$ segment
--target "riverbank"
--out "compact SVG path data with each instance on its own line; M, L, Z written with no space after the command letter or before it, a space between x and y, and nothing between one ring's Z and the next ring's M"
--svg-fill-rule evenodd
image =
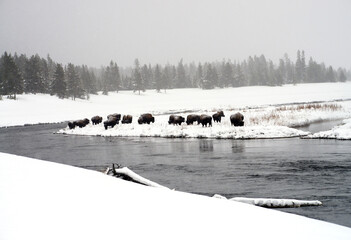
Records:
M45 239L86 239L109 238L115 234L118 238L147 239L206 239L221 238L232 236L236 238L259 239L349 239L351 235L351 229L337 225L281 212L230 201L174 191L143 186L107 176L101 173L49 162L0 153L0 189L1 193L0 204L1 213L0 218L0 235L2 239L22 239L26 238Z
M155 137L217 138L241 139L266 138L299 137L303 136L316 137L308 132L299 131L294 128L318 122L351 118L351 82L345 83L329 83L286 85L279 87L261 87L263 86L207 90L195 89L173 89L165 93L157 93L151 90L139 95L129 91L111 93L107 96L103 95L91 95L89 100L79 99L75 101L67 99L59 99L53 96L39 94L35 95L19 95L17 101L6 99L0 101L0 127L30 124L57 122L87 118L97 115L102 116L105 120L107 115L112 113L129 114L133 116L133 123L129 125L119 125L112 129L105 131L102 125L96 126L89 125L85 128L72 130L63 128L59 133L81 135L132 137L148 136ZM203 128L199 126L188 126L184 124L180 127L168 125L168 117L172 114L186 115L191 113L212 115L218 110L223 110L226 116L221 123L213 123L213 128ZM244 114L245 128L235 128L230 125L229 116L239 111ZM155 117L155 123L148 126L139 126L136 121L140 115L146 112L152 113ZM347 125L340 130L345 134L340 133L334 138L351 139L351 128Z

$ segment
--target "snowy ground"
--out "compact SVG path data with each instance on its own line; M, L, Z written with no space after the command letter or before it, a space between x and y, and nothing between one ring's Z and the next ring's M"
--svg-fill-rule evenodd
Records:
M345 119L341 125L336 126L330 130L326 131L324 131L313 134L308 135L306 138L317 138L330 139L349 140L351 139L351 119Z
M133 115L133 125L119 125L112 129L105 131L102 125L96 126L89 125L85 128L72 130L62 129L59 133L72 134L112 136L146 136L169 137L196 137L219 138L271 138L305 136L310 133L296 130L292 126L300 126L322 121L351 118L351 82L344 83L332 83L287 85L280 87L246 87L208 90L194 89L173 89L166 92L156 93L153 89L139 95L129 91L117 93L111 93L107 96L101 95L91 95L89 100L79 100L74 101L41 94L33 95L19 95L17 101L6 99L0 102L0 126L12 126L28 124L61 122L86 118L90 119L92 116L99 115L105 119L108 114L114 113L129 114ZM206 114L212 115L218 110L223 110L226 115L221 124L214 123L212 128L203 128L199 126L171 126L167 124L169 114L178 114L184 116L191 113ZM287 109L316 102L323 104L335 104L342 107L335 110L310 109L294 111ZM245 128L236 128L230 126L229 116L239 111L245 115ZM154 124L140 126L135 122L141 113L153 113L156 119ZM340 131L344 132L350 132L350 126L346 124ZM309 137L321 137L317 135L309 135ZM349 138L351 134L345 134ZM281 109L286 106L286 110Z
M180 192L162 188L149 187L125 181L97 172L39 160L0 153L0 238L5 240L30 239L40 240L45 239L133 239L225 239L229 238L242 239L341 239L351 239L351 228L341 226L300 216L254 206L248 204Z

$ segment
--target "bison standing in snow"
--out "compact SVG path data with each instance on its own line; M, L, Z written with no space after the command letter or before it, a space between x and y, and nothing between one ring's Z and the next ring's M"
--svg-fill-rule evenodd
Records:
M109 115L108 119L103 123L104 125L105 130L107 130L109 126L112 128L117 124L119 124L119 119L115 116Z
M77 125L80 128L82 128L89 124L90 120L89 122L89 119L85 118L85 119L73 121L74 122L68 122L68 126L70 129L74 129Z
M110 117L114 117L117 118L118 122L121 118L121 114L116 113L112 114L109 114L107 117L108 120Z
M238 112L230 116L230 119L231 125L238 126L244 126L244 116L240 113Z
M91 118L91 121L93 125L96 125L101 123L102 121L102 117L99 116L95 116Z
M146 124L144 123L150 124L150 122L154 123L155 119L152 115L153 114L145 113L147 114L143 114L139 117L138 122L140 124Z
M214 122L221 122L221 117L225 117L225 116L223 111L218 111L218 112L212 115Z
M188 115L187 118L187 119L186 121L187 125L193 124L196 120L197 124L201 123L199 121L200 117L199 115L191 114L192 115Z
M200 116L199 123L201 123L203 127L206 126L207 128L207 124L210 126L212 126L212 117L208 115L203 114L203 115Z
M171 124L177 125L181 125L181 123L185 122L185 118L181 116L175 115L171 115L169 118L169 119L168 123Z
M121 122L123 124L128 124L132 123L132 116L130 115L124 115Z

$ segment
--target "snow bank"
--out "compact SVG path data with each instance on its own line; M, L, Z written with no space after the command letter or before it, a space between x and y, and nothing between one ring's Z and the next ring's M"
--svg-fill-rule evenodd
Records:
M313 138L330 139L349 140L351 140L351 119L347 119L343 121L342 125L337 126L332 129L328 131L325 131L309 135L305 138Z
M158 188L153 188L125 181L97 172L39 160L0 153L0 239L46 239L108 239L112 238L125 239L214 239L235 238L258 239L351 239L351 229L346 227L304 217L258 207L246 204Z
M89 100L79 100L73 101L69 99L59 99L54 96L39 94L34 95L30 94L18 95L17 101L7 99L4 97L0 104L0 127L41 123L50 123L87 118L97 115L106 117L108 114L118 112L124 114L130 114L134 116L138 116L143 113L149 112L155 115L190 112L214 112L220 109L227 111L231 110L246 109L260 106L260 107L278 104L314 102L319 101L332 101L338 99L351 99L351 82L344 83L331 83L309 84L287 85L280 87L265 87L261 86L207 90L197 89L177 89L167 90L167 93L157 93L153 90L149 90L140 95L136 94L131 91L124 91L117 93L111 93L107 96L101 95L91 95Z
M351 116L351 112L348 108L351 102L337 103L333 102L325 106L339 106L335 111L328 108L322 109L304 108L306 104L295 105L290 105L282 110L282 106L276 107L271 106L251 109L242 109L241 111L244 115L245 127L232 127L229 119L230 115L238 112L232 110L224 111L225 115L221 123L213 123L212 127L203 127L200 125L187 125L184 123L180 126L169 125L168 122L169 115L164 114L155 116L155 123L148 125L140 125L137 123L138 115L133 116L133 123L126 125L118 125L111 129L105 130L102 123L98 125L89 124L87 127L71 129L67 127L58 131L58 133L79 135L102 136L135 137L166 137L171 138L175 137L182 138L206 138L229 139L260 139L275 138L300 137L310 134L290 127L302 126L316 122L339 119ZM195 114L206 114L211 115L215 112L191 112ZM302 108L298 110L290 110L290 109ZM184 118L187 115L183 114Z
M228 200L244 203L245 203L257 206L269 208L285 208L289 207L293 208L293 207L314 206L319 206L323 203L317 200L305 200L287 199L283 199L263 198L251 198L239 197L235 197ZM228 199L223 196L216 194L212 197L222 199Z
M206 138L229 139L259 139L272 138L293 137L306 136L308 133L295 129L283 126L262 126L240 127L234 127L229 124L231 123L213 124L213 127L203 127L200 125L188 125L184 124L180 126L168 125L166 120L162 123L155 123L148 125L140 125L136 123L125 125L118 125L111 129L105 130L102 124L94 126L90 124L84 128L80 128L70 129L67 127L58 131L57 133L79 135L102 136L133 137L157 137L180 138Z

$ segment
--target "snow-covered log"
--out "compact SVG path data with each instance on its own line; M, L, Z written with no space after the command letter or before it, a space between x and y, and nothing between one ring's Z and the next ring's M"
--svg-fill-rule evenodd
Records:
M113 173L112 174L113 176L124 179L125 180L130 181L151 187L164 188L168 189L168 188L159 184L149 180L137 174L128 168L126 167L121 167L118 165L117 164L117 169L114 164L113 165L112 169L108 168L106 169L105 174Z
M322 202L317 200L305 200L287 199L283 199L263 198L249 198L239 197L235 197L230 199L229 198L228 200L240 202L267 208L289 208L308 206L318 206L322 205ZM212 197L223 199L228 199L224 197L220 195L217 194Z

